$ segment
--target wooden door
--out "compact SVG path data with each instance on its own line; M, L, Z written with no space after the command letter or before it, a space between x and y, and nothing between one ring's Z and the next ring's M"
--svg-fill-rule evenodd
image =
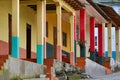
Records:
M12 15L10 14L8 14L8 31L9 29L8 34L8 39L9 49L9 53L11 56L11 53L12 49L11 51L12 47L11 49L12 43Z
M26 56L28 57L26 58L31 58L31 25L30 24L26 24L27 27L26 32L26 47L27 51L26 49L27 53Z
M57 29L58 28L54 27L53 36L53 40L54 52L54 58L56 58L57 50Z

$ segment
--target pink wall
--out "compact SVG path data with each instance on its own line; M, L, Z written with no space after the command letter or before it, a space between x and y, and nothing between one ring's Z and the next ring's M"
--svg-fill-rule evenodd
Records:
M0 40L0 55L8 55L9 53L9 44L7 42L3 41ZM22 48L20 48L20 58L26 58L26 49ZM32 58L36 58L36 53L35 52L31 52L31 54Z

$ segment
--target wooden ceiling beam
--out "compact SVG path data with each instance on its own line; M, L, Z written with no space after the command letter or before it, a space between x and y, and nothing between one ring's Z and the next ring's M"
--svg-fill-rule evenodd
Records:
M20 0L20 5L36 5L37 4L37 0ZM46 4L55 4L53 0L46 0Z
M23 1L25 0L20 0L20 5L36 5L37 4L37 0L31 0L27 1L29 0Z
M73 9L74 8L69 5L69 4L62 0L54 0L52 1L58 2L62 5L62 9L63 7L66 11L71 12L73 12L74 14L75 10Z

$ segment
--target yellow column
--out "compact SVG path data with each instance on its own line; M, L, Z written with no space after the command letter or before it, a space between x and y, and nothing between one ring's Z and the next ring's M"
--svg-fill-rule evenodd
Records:
M56 59L62 61L62 50L61 52L62 46L62 25L61 27L62 21L61 23L62 19L62 14L61 5L58 1L56 4L56 8L57 20L57 54Z
M19 58L19 0L12 0L12 57Z
M44 58L46 58L46 0L44 0Z
M111 35L111 31L112 23L108 23L107 25L108 29L108 57L112 57L112 46L110 45L112 45L111 41L112 43Z
M74 65L75 64L74 59L74 17L73 12L70 17L70 26L71 38L71 47L70 60L70 64Z
M102 23L103 29L103 38L104 36L103 41L103 57L105 54L105 23Z
M44 63L44 42L43 37L44 39L44 34L45 20L45 9L44 11L45 7L44 8L45 4L45 0L38 0L37 3L37 63L42 64Z
M115 34L116 32L115 36L116 34L116 61L119 61L119 28L117 26L115 29Z

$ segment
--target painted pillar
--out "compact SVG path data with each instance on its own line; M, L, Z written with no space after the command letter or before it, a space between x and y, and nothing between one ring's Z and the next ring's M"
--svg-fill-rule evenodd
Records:
M46 51L46 0L44 0L44 58L46 59L47 56Z
M60 61L62 61L62 49L61 51L62 45L62 25L61 27L62 21L61 23L62 19L62 15L61 4L57 2L56 4L56 8L57 20L57 39L58 37L57 42L57 52L56 59Z
M86 57L86 48L85 44L86 38L86 13L85 9L81 9L80 12L80 41L84 44L80 45L80 56L82 57Z
M112 57L112 46L110 45L112 45L111 32L112 23L109 23L107 24L108 28L108 57Z
M76 42L77 38L76 31L76 16L74 16L74 60L76 64Z
M116 26L115 31L116 43L116 61L119 61L119 28L117 27Z
M103 65L104 57L104 25L102 24L98 24L98 56L99 56L98 60L99 64Z
M95 32L94 34L95 30L94 32L95 28L95 18L94 17L90 17L90 59L94 61L96 60L96 55L97 53L95 51L95 36L94 38Z
M19 45L19 0L12 0L12 57L17 58L21 57L20 56Z
M45 7L45 0L40 1L42 0L38 0L37 3L37 55L36 53L37 57L36 55L37 59L37 63L40 64L44 64L44 31L45 23L46 23L44 18L45 18L44 14L45 15L44 5Z
M74 57L74 36L75 38L74 33L74 17L73 13L70 17L70 28L71 32L70 30L71 34L71 47L70 60L70 64L74 65L75 64Z

